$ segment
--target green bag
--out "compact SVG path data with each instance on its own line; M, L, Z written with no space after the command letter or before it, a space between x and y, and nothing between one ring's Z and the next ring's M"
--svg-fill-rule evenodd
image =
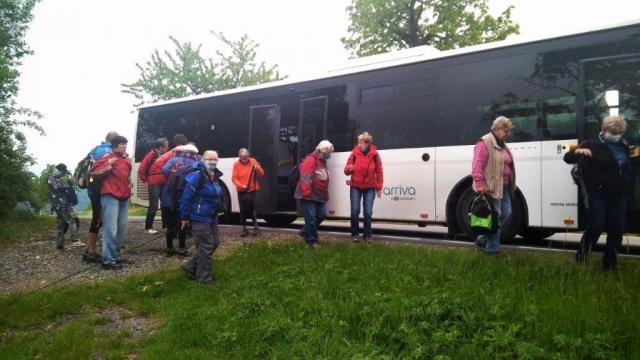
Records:
M494 210L491 203L484 194L478 194L473 199L470 207L469 218L469 222L472 230L478 235L485 235L494 233L497 229L497 215Z

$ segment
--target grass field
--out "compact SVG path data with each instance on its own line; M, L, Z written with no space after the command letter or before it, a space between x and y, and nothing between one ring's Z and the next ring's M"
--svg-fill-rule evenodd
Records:
M130 356L157 359L181 358L198 359L294 358L335 359L627 359L640 358L640 305L640 264L635 261L621 261L619 274L602 272L597 261L587 266L575 266L567 256L519 253L493 257L467 250L438 250L402 245L331 243L313 251L296 242L274 243L264 241L257 245L239 247L225 258L214 262L214 286L204 286L188 281L178 268L162 269L152 274L97 284L81 284L57 288L44 292L14 294L0 298L0 357L9 359L30 358L124 358ZM141 334L126 324L137 322L146 324ZM118 311L121 318L111 316Z
M45 237L48 229L55 229L56 225L56 219L54 215L34 215L24 211L20 211L16 210L8 214L4 219L0 220L0 247L13 243L19 239L37 237Z

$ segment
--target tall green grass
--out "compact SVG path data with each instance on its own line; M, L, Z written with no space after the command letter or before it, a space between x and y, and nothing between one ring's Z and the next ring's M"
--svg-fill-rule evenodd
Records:
M0 219L0 247L13 243L20 239L42 238L46 236L47 231L56 227L56 220L55 216L45 215L35 215L25 211L15 210L10 213L4 218Z
M214 262L214 286L202 286L190 281L177 269L165 269L153 274L93 285L75 285L40 293L15 294L0 299L0 330L3 334L0 357L14 358L51 357L87 358L97 353L116 359L134 353L145 358L216 358L229 359L264 358L281 359L300 358L343 359L599 359L640 358L640 343L636 338L640 330L640 264L634 261L621 261L619 274L603 273L596 261L587 266L575 266L568 256L541 254L514 254L495 257L464 250L437 250L408 246L329 244L314 252L296 242L272 244L264 242L259 245L240 247L223 260ZM159 329L139 340L130 340L128 334L106 334L96 331L96 314L107 307L122 307L159 321ZM63 341L77 336L78 342Z

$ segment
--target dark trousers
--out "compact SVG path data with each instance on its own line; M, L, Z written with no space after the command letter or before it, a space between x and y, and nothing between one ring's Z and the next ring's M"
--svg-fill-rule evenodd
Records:
M309 244L312 244L318 241L318 234L317 230L319 226L323 221L326 217L326 208L325 203L300 199L302 209L302 213L305 221L303 232L305 235Z
M198 222L192 222L193 234L197 249L192 258L183 265L184 270L199 282L207 283L212 281L211 273L212 269L212 254L218 247L220 243L219 238L218 225Z
M162 192L164 185L154 184L148 186L149 205L147 211L146 219L145 224L145 230L153 228L154 221L158 207L160 196Z
M165 219L166 225L166 243L167 249L173 249L173 242L174 238L178 237L179 247L181 249L185 248L186 242L186 229L181 229L181 223L180 214L178 209L172 209L168 207L163 207L161 210L163 219Z
M256 192L252 191L250 192L238 192L238 200L240 209L241 223L243 227L246 226L246 220L250 218L253 222L253 226L257 229L257 215L255 211L255 198Z
M576 260L582 262L587 260L591 250L596 244L600 236L603 231L607 232L607 236L605 250L602 262L605 269L615 268L617 265L617 249L621 244L625 226L625 221L627 197L623 195L612 195L606 194L600 191L589 192L589 209L587 209L587 223L586 228L581 240L580 246L576 255Z
M99 193L95 194L90 192L88 195L90 200L92 212L92 217L89 232L93 234L98 234L99 230L102 226L101 207L101 196Z

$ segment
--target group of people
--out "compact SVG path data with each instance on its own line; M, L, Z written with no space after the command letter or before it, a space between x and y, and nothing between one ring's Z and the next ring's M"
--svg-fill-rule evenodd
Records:
M635 178L631 164L638 159L630 157L630 146L623 138L627 124L623 116L608 116L603 119L597 139L585 141L564 155L564 161L570 164L577 164L577 171L580 181L581 190L585 195L585 204L587 218L586 225L576 256L576 261L582 263L587 261L602 232L608 233L602 263L604 270L617 270L617 250L621 244L625 227L626 211L630 196L633 192ZM476 241L484 246L487 254L499 254L500 238L502 230L511 213L511 199L515 196L516 182L514 159L505 141L514 127L511 120L502 116L495 119L488 134L484 135L476 144L472 164L473 189L476 193L488 195L499 220L499 225L496 231L488 235L480 235Z
M174 148L170 149L167 138L159 138L140 163L137 176L148 186L149 205L145 222L145 231L150 234L159 233L153 227L159 204L166 241L167 256L187 256L186 236L191 231L196 244L196 252L191 259L183 263L182 268L190 278L203 283L211 282L211 256L220 243L217 224L218 213L222 207L223 189L219 179L224 174L217 168L218 152L209 149L200 156L197 147L181 133L173 137ZM580 165L580 172L588 198L587 224L575 259L584 263L603 230L608 234L603 263L604 269L617 269L616 251L622 240L628 196L633 186L629 145L622 137L627 123L621 116L609 116L602 121L602 130L597 139L584 142L563 157L567 163ZM131 183L132 160L127 153L127 139L111 131L102 142L88 154L95 162L91 168L87 189L91 201L92 215L83 261L101 263L105 269L119 269L128 261L120 256L126 233ZM505 141L514 127L511 120L501 115L493 121L490 131L479 139L474 150L471 173L474 191L490 198L499 223L492 234L478 236L476 242L484 247L487 254L497 254L500 250L500 238L504 225L511 213L511 202L516 190L516 178L514 158ZM362 240L367 243L371 238L374 197L381 197L384 179L382 161L369 133L360 134L344 168L344 174L350 176L351 234L353 242L360 242L360 214L362 209L364 221ZM326 217L330 175L327 162L334 150L332 143L325 139L298 165L299 176L294 195L299 202L305 225L299 233L311 248L318 247L318 227ZM241 148L233 166L232 181L237 190L242 226L240 237L257 236L259 231L255 207L256 193L260 188L258 178L264 176L264 169L246 148ZM73 184L63 178L69 172L64 164L58 164L49 178L53 209L58 217L57 248L64 248L64 233L70 229L74 246L84 246L78 236L79 219L73 210L74 201ZM96 253L97 233L102 226L102 255ZM249 219L253 221L251 231L246 227ZM174 241L178 238L178 251L174 251Z

